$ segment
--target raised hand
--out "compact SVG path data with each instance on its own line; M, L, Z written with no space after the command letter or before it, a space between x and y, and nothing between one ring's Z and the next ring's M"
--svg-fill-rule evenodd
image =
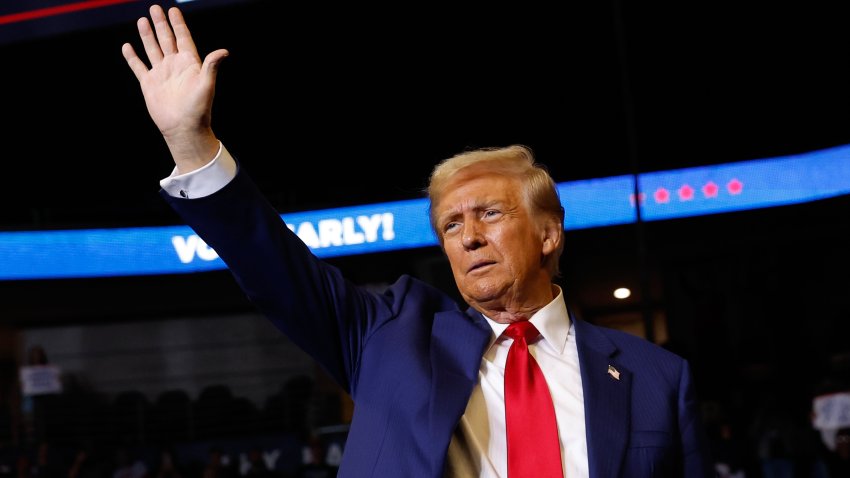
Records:
M211 52L201 61L190 32L179 9L175 7L169 8L167 20L164 10L158 5L150 7L151 22L145 17L139 19L137 23L139 33L150 67L137 55L132 45L126 42L122 47L123 55L140 84L149 114L163 135L180 172L184 173L197 169L213 159L220 145L211 128L211 112L219 63L228 55L227 50L221 49Z

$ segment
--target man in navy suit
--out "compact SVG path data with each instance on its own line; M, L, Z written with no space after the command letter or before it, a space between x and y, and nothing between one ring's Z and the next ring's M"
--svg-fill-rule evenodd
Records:
M339 476L364 477L508 477L509 460L505 398L505 368L513 338L502 333L516 324L531 322L536 332L527 345L545 378L557 427L554 449L560 463L555 472L511 474L509 478L563 476L572 477L702 477L711 475L687 361L643 339L576 320L568 312L561 289L554 283L563 246L563 210L553 181L523 145L466 152L445 160L433 170L429 187L431 223L450 264L458 289L469 307L465 311L446 293L405 275L381 294L364 290L347 281L338 270L318 259L286 226L210 128L210 115L218 65L228 52L217 49L201 61L180 10L151 7L151 20L140 18L138 28L149 65L142 61L129 43L123 46L123 55L139 81L151 117L162 133L176 164L173 174L161 181L163 197L223 259L246 294L277 327L313 357L353 396L355 409Z

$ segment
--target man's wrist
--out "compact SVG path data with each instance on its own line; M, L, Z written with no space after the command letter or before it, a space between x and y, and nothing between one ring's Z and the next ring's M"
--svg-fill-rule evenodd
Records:
M218 154L220 143L211 130L206 130L191 134L184 134L169 136L164 136L165 140L180 175L185 174L201 168L212 161Z

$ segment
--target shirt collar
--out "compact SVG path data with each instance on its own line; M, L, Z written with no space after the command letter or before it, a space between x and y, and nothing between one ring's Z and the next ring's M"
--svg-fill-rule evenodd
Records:
M558 286L554 285L557 289L558 293L556 297L548 304L536 312L529 320L536 327L543 337L559 354L563 353L567 342L571 324L568 312L566 307L562 289ZM494 333L491 337L489 347L495 343L509 325L496 322L485 316Z

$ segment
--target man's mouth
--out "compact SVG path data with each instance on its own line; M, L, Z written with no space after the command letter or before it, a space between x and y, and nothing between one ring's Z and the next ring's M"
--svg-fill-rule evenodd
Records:
M469 268L468 272L472 272L490 265L495 264L495 262L493 261L480 261L475 263Z

